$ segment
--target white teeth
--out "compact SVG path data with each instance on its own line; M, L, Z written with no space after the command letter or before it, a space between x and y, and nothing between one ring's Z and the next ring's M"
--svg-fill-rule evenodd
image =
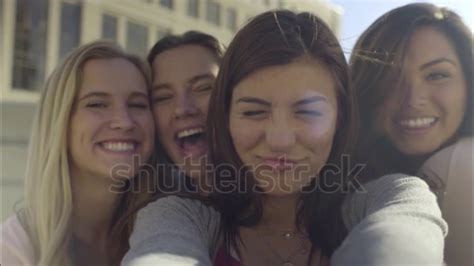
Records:
M205 130L201 127L202 128L197 128L185 130L178 132L177 137L180 138L186 137L199 133L203 133L204 131Z
M417 118L402 120L399 121L399 124L405 127L412 128L420 128L428 126L435 122L436 119L433 117L426 117L422 118Z
M127 151L134 150L135 146L135 144L130 142L105 142L104 144L103 142L103 146L106 150L115 151Z

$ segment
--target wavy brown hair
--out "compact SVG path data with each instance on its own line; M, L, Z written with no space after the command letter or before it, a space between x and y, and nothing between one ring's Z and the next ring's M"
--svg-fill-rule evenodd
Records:
M359 160L368 162L369 166L365 174L369 179L395 172L402 172L413 175L420 166L420 162L413 163L409 157L398 152L390 143L377 129L375 123L380 109L392 90L396 89L393 83L399 78L401 65L405 55L408 43L413 33L421 27L433 27L444 35L453 46L460 62L466 83L467 95L467 106L464 118L452 141L446 143L441 148L452 143L462 137L473 135L473 93L472 74L473 50L473 34L458 15L449 9L426 3L413 3L392 10L377 19L360 37L356 43L350 59L350 67L359 105L361 128L360 135L365 137L359 141L356 149Z
M225 246L228 251L233 247L238 251L237 244L239 238L238 226L255 226L262 218L262 194L256 191L256 182L248 170L235 172L235 169L242 169L243 164L238 155L233 144L229 129L229 112L234 88L241 81L251 74L266 67L290 64L296 60L303 58L320 62L329 69L336 84L338 104L337 126L332 149L327 164L338 165L342 154L350 152L356 136L357 109L350 81L348 67L342 50L335 36L327 25L318 17L309 13L296 13L285 10L275 10L258 15L239 31L230 44L224 56L216 83L216 88L211 95L208 117L208 128L211 160L215 166L215 192L210 196L222 215L222 230ZM346 178L323 170L305 189L312 191L301 194L296 220L298 227L303 227L309 235L313 249L320 248L325 256L329 257L346 233L341 216L341 200L343 196L341 190L328 192L329 184L337 183L339 188L344 185Z

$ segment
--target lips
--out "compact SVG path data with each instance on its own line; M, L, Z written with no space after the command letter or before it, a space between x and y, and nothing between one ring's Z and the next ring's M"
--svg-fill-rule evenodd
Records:
M273 169L279 171L283 171L293 169L301 160L288 159L283 156L279 157L267 156L259 156L263 165L269 166Z

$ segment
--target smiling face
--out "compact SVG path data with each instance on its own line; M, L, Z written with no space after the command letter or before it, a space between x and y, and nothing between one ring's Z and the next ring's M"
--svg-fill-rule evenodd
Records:
M336 126L337 108L337 100L335 84L331 74L325 66L317 61L305 59L295 61L286 65L272 66L259 70L240 81L234 89L230 112L230 132L236 150L243 163L254 169L254 175L259 186L267 194L282 195L300 192L303 187L309 184L312 178L316 176L321 168L326 162L330 153Z
M68 138L70 159L70 171L72 176L98 176L122 179L134 176L137 172L139 164L134 163L134 159L142 163L146 163L153 149L154 133L153 121L149 105L147 84L141 72L130 62L124 59L92 59L85 64L83 70L83 81L76 99L71 115ZM120 172L112 171L113 166L120 165Z
M466 107L466 85L461 65L452 45L442 33L431 27L424 27L415 31L409 43L407 53L402 68L402 79L398 87L394 89L382 106L381 114L378 120L378 127L382 132L399 151L408 155L424 155L433 152L439 148L453 137L462 122Z
M152 92L153 110L157 133L169 157L189 176L199 178L201 174L202 157L208 154L207 138L204 131L206 123L209 99L218 70L218 63L216 57L207 49L198 45L185 45L165 51L154 58L152 69L154 73L153 88Z

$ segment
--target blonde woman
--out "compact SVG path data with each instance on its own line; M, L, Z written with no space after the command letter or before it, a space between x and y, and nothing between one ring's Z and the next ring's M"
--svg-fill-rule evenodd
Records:
M0 263L4 265L113 265L118 263L128 247L127 241L132 225L121 225L121 229L114 230L124 212L137 197L149 191L137 189L139 178L144 178L148 175L139 175L141 167L151 157L154 141L154 126L149 102L150 72L146 64L136 57L127 54L112 44L104 42L96 42L77 48L50 76L42 92L30 142L25 185L25 208L2 225L0 247L2 251Z

